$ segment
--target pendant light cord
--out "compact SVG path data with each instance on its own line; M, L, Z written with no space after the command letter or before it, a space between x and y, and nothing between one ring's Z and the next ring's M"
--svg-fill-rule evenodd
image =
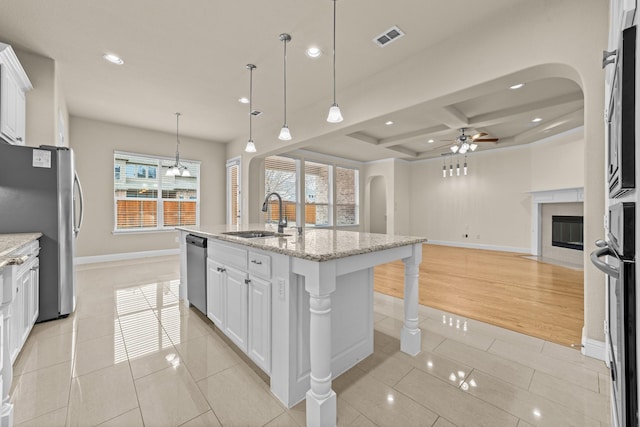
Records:
M334 5L333 10L333 101L336 105L336 57L335 53L336 49L336 0L333 0Z
M179 167L179 142L180 144L179 135L179 117L182 113L176 112L176 162L176 167Z
M249 136L249 140L252 141L252 110L253 112L252 105L252 75L254 66L248 66L250 70L250 87L249 108L249 128L250 132Z
M286 81L287 83L287 39L283 37L284 49L284 125L287 125L287 86Z

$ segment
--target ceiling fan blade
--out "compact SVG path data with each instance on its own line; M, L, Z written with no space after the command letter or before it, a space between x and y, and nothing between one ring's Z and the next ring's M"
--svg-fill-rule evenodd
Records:
M472 141L473 140L475 140L484 136L487 136L488 134L484 132L481 132L471 136Z
M474 142L496 142L500 139L496 138L487 138L483 139L475 139Z

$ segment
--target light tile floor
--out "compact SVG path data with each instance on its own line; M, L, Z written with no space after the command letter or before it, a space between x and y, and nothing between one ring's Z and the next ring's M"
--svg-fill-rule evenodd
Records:
M16 362L12 396L15 426L240 426L304 426L305 402L287 410L269 391L268 378L219 333L207 319L178 302L178 257L79 266L78 271L78 303L76 312L68 318L36 325ZM609 426L608 370L602 362L581 356L578 351L524 335L421 306L422 352L414 358L399 351L399 335L403 310L401 300L376 293L375 298L375 353L332 382L338 397L338 425L343 426L551 426Z

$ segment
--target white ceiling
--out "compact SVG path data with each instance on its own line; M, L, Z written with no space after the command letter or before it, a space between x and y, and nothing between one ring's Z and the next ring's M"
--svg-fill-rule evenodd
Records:
M181 111L181 134L226 143L247 135L247 107L236 100L248 95L249 75L245 64L254 62L254 108L263 112L255 121L282 121L282 45L278 34L286 32L293 36L288 46L288 110L294 112L321 101L332 103L331 68L332 1L328 0L221 1L215 0L108 0L0 0L0 41L54 59L70 114L167 132L175 132L174 112ZM441 156L461 127L471 128L467 133L486 132L499 143L482 143L480 150L529 142L583 125L583 96L579 87L570 80L558 78L529 79L521 90L508 90L509 81L492 82L349 127L343 135L333 136L325 143L305 149L360 161L396 157L410 160ZM337 4L337 91L354 84L461 32L473 31L478 22L487 25L507 19L511 10L527 0L392 0L340 0ZM407 35L382 49L371 40L395 24ZM325 55L313 61L303 53L310 44L320 46ZM126 60L123 66L111 65L101 58L104 53L116 53ZM535 126L530 121L536 116L544 120ZM389 118L395 122L391 127L383 124Z

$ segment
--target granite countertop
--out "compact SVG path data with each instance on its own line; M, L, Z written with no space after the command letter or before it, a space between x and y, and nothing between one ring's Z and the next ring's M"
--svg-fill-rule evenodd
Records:
M12 262L13 258L9 254L27 244L41 237L42 233L36 232L38 233L28 233L6 234L0 234L0 268L1 268Z
M428 240L423 237L391 235L328 229L305 228L300 236L295 228L286 228L283 236L250 238L221 234L225 232L238 231L259 230L276 231L277 227L273 225L257 224L251 224L242 226L229 225L213 226L188 226L176 227L177 229L205 237L233 243L295 257L319 262L379 251L396 247L424 243Z

